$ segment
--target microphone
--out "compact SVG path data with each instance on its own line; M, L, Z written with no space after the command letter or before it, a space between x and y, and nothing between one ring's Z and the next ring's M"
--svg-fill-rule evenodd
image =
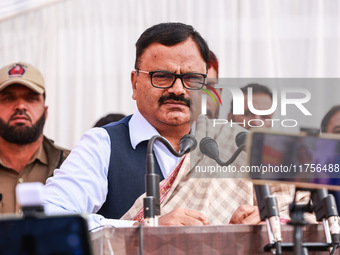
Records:
M160 180L159 175L155 173L155 167L154 169L155 161L153 151L154 142L158 141L162 142L173 155L177 157L181 157L187 153L193 151L197 146L197 142L195 138L191 135L187 134L180 139L179 152L176 151L168 141L164 138L158 135L153 136L149 141L147 146L146 169L147 172L145 177L146 195L143 201L144 203L144 217L146 225L151 226L158 226L158 217L160 214L160 203L159 184Z
M317 220L319 221L323 220L325 228L327 242L338 245L340 241L340 229L338 219L338 213L336 203L333 195L328 193L328 191L324 188L322 189L312 190L311 194L311 198L313 203L313 209Z
M17 201L21 207L24 217L37 217L44 216L43 197L44 195L42 190L43 186L44 185L40 182L29 182L25 183L19 183L16 187L16 195Z
M213 138L208 137L204 137L200 142L200 151L205 155L213 159L218 163L221 165L224 162L218 162L220 161L219 157L219 153L218 146L216 142Z
M237 146L238 147L245 146L246 142L246 140L247 132L240 132L236 135L235 140L235 142Z
M240 132L235 136L236 143L238 147L237 149L228 161L224 162L220 160L219 155L219 151L217 143L214 139L210 137L206 137L201 140L200 143L200 151L205 155L215 160L219 165L224 166L228 166L233 163L245 147L245 144L246 132Z
M179 154L182 156L187 153L193 151L197 146L197 141L192 135L188 134L185 134L180 140L179 150ZM180 157L179 155L178 157Z

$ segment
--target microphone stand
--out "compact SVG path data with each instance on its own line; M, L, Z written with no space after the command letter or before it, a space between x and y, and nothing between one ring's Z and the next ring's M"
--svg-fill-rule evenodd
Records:
M279 255L282 253L281 244L282 239L281 234L281 228L280 223L278 206L277 201L275 196L271 195L269 185L265 184L266 185L254 185L255 190L260 214L261 221L266 221L268 233L269 243L270 241L271 251L274 247L275 254Z
M296 189L293 201L289 206L291 221L286 224L294 226L293 243L281 243L281 232L279 222L271 225L273 226L268 225L268 221L277 219L273 216L279 215L273 212L271 214L272 206L277 207L276 202L270 200L272 196L267 195L269 191L266 191L266 185L255 185L254 184L259 207L261 220L267 219L268 232L270 243L264 247L264 251L269 252L273 252L274 249L276 254L281 254L282 251L286 252L293 251L295 255L306 255L310 251L329 251L332 255L339 246L340 240L340 232L339 219L335 200L332 194L328 194L327 189L308 189L296 188ZM309 224L304 218L304 212L313 213L314 211L317 221L323 221L326 240L326 243L318 242L303 242L303 227ZM296 204L296 198L298 190L308 191L311 192L311 200L306 204ZM271 233L275 233L273 237L271 237ZM277 230L274 226L278 226ZM262 188L257 186L263 186Z
M332 255L339 246L340 238L340 231L338 213L336 207L336 203L333 195L329 194L326 189L304 189L296 188L294 199L290 206L290 211L291 221L287 224L294 226L293 243L282 243L281 246L283 251L294 251L294 255L306 255L310 251L329 251ZM326 240L326 243L318 242L303 242L303 227L309 224L304 219L303 213L307 212L312 213L314 210L317 220L323 222ZM311 201L307 204L296 204L296 193L300 190L311 192ZM265 251L270 252L274 245L265 245Z
M168 141L164 138L158 135L153 136L149 141L147 146L146 168L147 172L145 178L146 192L146 196L143 201L144 205L144 217L146 226L158 226L158 219L160 215L160 200L159 185L160 179L159 175L155 171L155 160L153 152L153 147L155 142L158 141L162 142L166 147L173 155L177 157L181 157L185 154L195 149L197 145L197 142L193 136L188 134L181 137L179 152L176 151Z
M334 251L339 245L340 241L340 234L339 217L335 200L333 195L328 193L327 189L311 189L311 198L313 203L313 207L316 218L319 221L323 221L326 238L326 242L331 245Z

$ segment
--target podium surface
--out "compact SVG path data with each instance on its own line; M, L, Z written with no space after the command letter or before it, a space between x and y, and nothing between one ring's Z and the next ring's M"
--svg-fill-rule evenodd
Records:
M105 227L91 234L93 249L95 255L104 255L113 254L117 255L140 254L140 245L142 241L143 254L207 254L272 254L269 252L264 252L264 248L268 243L267 225L226 225L224 226L187 226L189 227L175 226L146 227L138 228L140 227L123 228ZM304 242L325 242L325 234L323 224L313 224L305 227L303 232L304 238ZM292 243L294 230L293 226L287 225L282 225L282 237L284 243ZM309 252L309 254L329 254L329 252ZM294 254L293 250L292 252L284 252L284 254Z

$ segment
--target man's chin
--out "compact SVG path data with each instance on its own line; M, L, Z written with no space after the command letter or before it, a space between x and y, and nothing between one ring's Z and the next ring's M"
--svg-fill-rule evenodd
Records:
M185 124L190 123L190 115L186 114L174 114L172 115L170 114L163 118L163 123L173 126L176 126Z
M12 127L17 128L18 127L19 128L24 127L28 127L26 124L22 123L17 123L14 125L9 125Z
M17 132L23 131L28 129L31 128L31 127L24 124L22 124L18 125L20 124L12 126L13 130L15 130Z

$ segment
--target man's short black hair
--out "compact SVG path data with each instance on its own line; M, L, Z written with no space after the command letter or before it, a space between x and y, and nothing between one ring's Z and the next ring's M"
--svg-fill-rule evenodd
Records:
M259 84L255 83L251 83L241 88L241 90L245 96L248 92L248 88L252 88L252 93L254 94L258 94L260 93L268 95L271 99L272 101L272 91L266 86ZM231 106L230 111L232 114L233 110L233 101L231 101Z
M153 26L145 30L137 41L136 44L136 51L135 70L139 69L140 59L142 55L147 47L154 43L159 43L166 46L172 46L181 43L190 37L196 43L199 49L201 55L207 66L208 66L209 54L209 48L206 42L202 37L191 25L188 25L181 23L168 22L170 23L161 23Z
M326 133L327 131L327 127L331 118L338 112L340 111L340 105L336 105L334 106L326 113L321 122L321 129L320 127L321 132Z

